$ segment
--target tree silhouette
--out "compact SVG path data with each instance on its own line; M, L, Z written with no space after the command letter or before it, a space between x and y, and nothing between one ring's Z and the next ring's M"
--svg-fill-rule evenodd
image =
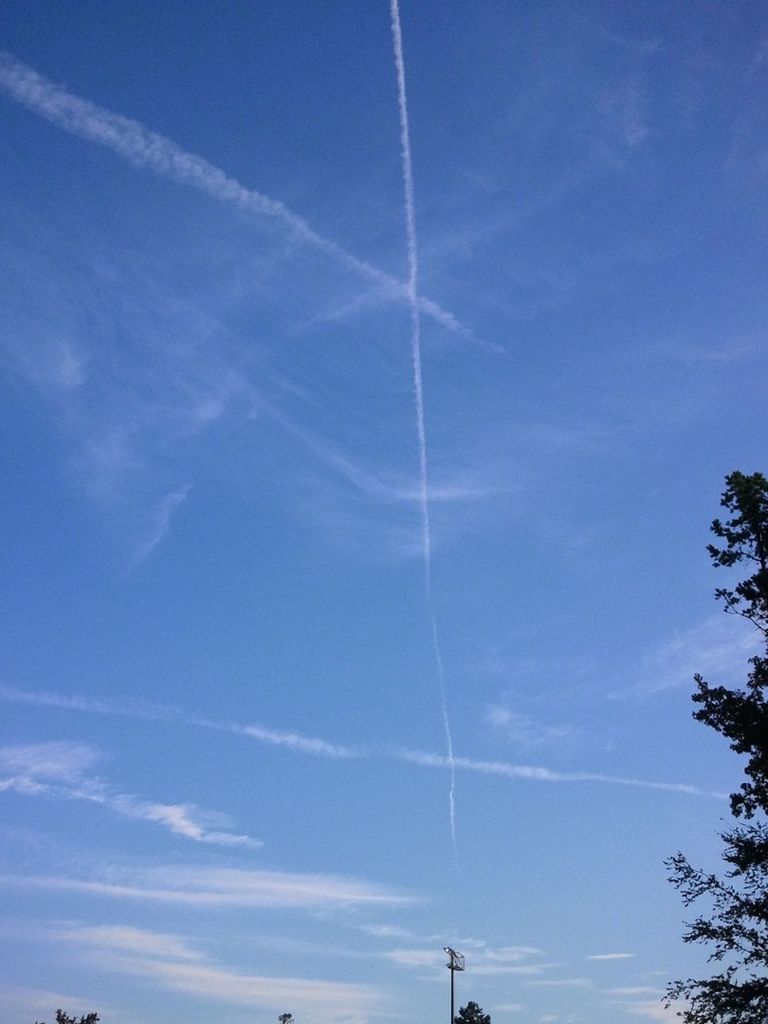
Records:
M57 1009L55 1019L55 1024L98 1024L100 1019L97 1013L93 1012L78 1018L68 1015L64 1010Z
M721 971L710 978L678 980L668 986L667 1003L684 998L689 1005L678 1013L686 1024L764 1024L768 1019L768 825L764 816L768 813L768 560L768 481L760 472L749 476L736 471L727 476L721 503L732 515L726 523L714 519L711 530L725 545L707 547L716 568L744 565L753 573L732 588L720 587L714 592L728 613L741 615L758 629L763 654L748 659L751 666L744 690L713 686L697 674L694 717L724 735L735 752L747 756L745 771L747 779L731 797L731 812L735 819L748 819L722 833L724 862L729 866L722 878L692 866L681 852L669 859L670 881L680 891L685 907L705 896L710 910L687 924L683 941L710 944L709 960L723 965Z
M480 1006L475 1001L469 1001L465 1006L460 1008L454 1019L455 1024L491 1024L491 1018L489 1014L484 1013Z

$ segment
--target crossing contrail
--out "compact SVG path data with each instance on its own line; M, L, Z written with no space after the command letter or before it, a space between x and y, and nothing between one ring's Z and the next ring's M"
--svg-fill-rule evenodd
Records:
M254 213L280 221L304 244L323 252L363 279L375 285L390 297L410 301L410 292L403 283L370 263L358 258L337 243L315 231L306 220L279 201L243 185L203 158L184 150L167 137L149 130L137 121L112 112L74 94L49 80L5 51L0 51L0 89L17 101L64 131L106 147L134 166L196 189L219 201L235 206L248 213ZM497 346L480 343L471 330L460 322L454 315L426 297L416 298L420 311L457 335L498 352Z
M421 340L421 312L418 293L418 248L415 217L414 184L405 77L405 70L398 0L390 0L391 22L398 93L405 220L407 243L408 269L407 291L411 317L411 341L413 380L420 473L420 500L425 591L439 691L448 762L450 770L449 805L450 826L454 857L458 866L455 811L455 765L442 655L432 595L432 570L430 512L428 489L428 465L422 377Z

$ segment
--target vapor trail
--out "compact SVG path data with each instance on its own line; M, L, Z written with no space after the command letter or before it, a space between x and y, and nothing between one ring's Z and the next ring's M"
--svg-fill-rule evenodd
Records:
M405 70L398 0L390 0L390 7L395 66L397 78L408 268L407 291L411 317L411 342L413 379L420 472L420 498L425 590L438 683L448 762L450 770L449 805L450 826L454 858L458 866L455 811L455 768L452 735L448 710L444 669L436 617L432 597L430 512L428 490L428 465L423 392L421 346L421 314L418 293L418 248L415 217L414 184L405 77Z
M333 258L352 272L375 285L392 298L411 300L409 289L395 278L364 260L359 259L332 240L317 233L307 221L280 202L255 190L249 189L203 158L186 151L164 136L150 131L138 122L100 107L55 84L5 51L0 51L0 88L17 101L63 130L108 148L134 166L148 169L157 175L194 188L217 200L281 222L301 241ZM416 297L422 312L452 332L476 343L479 339L452 314L428 298ZM498 351L497 346L483 346Z
M452 765L445 755L421 750L408 750L389 745L371 749L365 746L354 748L294 732L279 731L256 725L211 720L188 714L178 707L151 703L111 701L48 692L20 690L0 684L0 701L71 711L76 713L135 718L141 720L193 726L251 738L301 754L312 754L338 762L367 757L391 758L423 768L454 769L516 780L555 784L602 784L645 789L727 800L728 793L706 790L688 783L655 781L593 772L564 772L544 766L487 761L455 756ZM0 779L0 790L11 787Z
M368 756L365 750L347 747L320 738L289 731L271 729L255 723L242 724L229 721L219 721L187 714L175 706L141 702L108 701L36 691L24 691L11 687L0 685L0 700L40 707L48 707L88 714L134 718L140 720L182 724L251 738L265 744L282 747L306 754L337 760L358 758Z

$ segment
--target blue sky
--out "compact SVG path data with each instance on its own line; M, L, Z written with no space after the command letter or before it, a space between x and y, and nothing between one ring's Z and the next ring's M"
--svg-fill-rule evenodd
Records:
M107 1024L268 1023L284 1010L314 1024L407 1024L448 1014L447 943L468 957L456 996L478 1001L498 1024L623 1024L674 1019L658 1000L668 979L703 969L704 955L681 945L683 910L665 879L663 858L682 848L694 862L716 867L724 795L739 782L739 765L722 740L689 718L692 673L732 685L743 680L756 638L717 611L705 547L726 472L765 470L768 15L759 3L401 3L401 20L415 221L407 218L393 31L388 3L53 3L6 0L1 20L0 351L4 638L0 655L1 1016L14 1024L97 1008ZM420 356L426 450L420 453L413 356Z

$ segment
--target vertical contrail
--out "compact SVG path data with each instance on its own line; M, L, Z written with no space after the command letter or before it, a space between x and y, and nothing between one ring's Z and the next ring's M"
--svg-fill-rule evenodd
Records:
M414 185L405 78L405 70L398 0L390 0L391 23L397 79L401 138L401 148L408 264L407 294L411 317L411 347L420 473L420 497L425 590L440 697L450 775L449 804L450 824L454 858L458 865L455 816L455 767L451 727L448 712L444 670L436 618L432 598L431 561L431 533L428 488L428 467L422 378L421 339L421 323L418 290L418 253L415 216Z

